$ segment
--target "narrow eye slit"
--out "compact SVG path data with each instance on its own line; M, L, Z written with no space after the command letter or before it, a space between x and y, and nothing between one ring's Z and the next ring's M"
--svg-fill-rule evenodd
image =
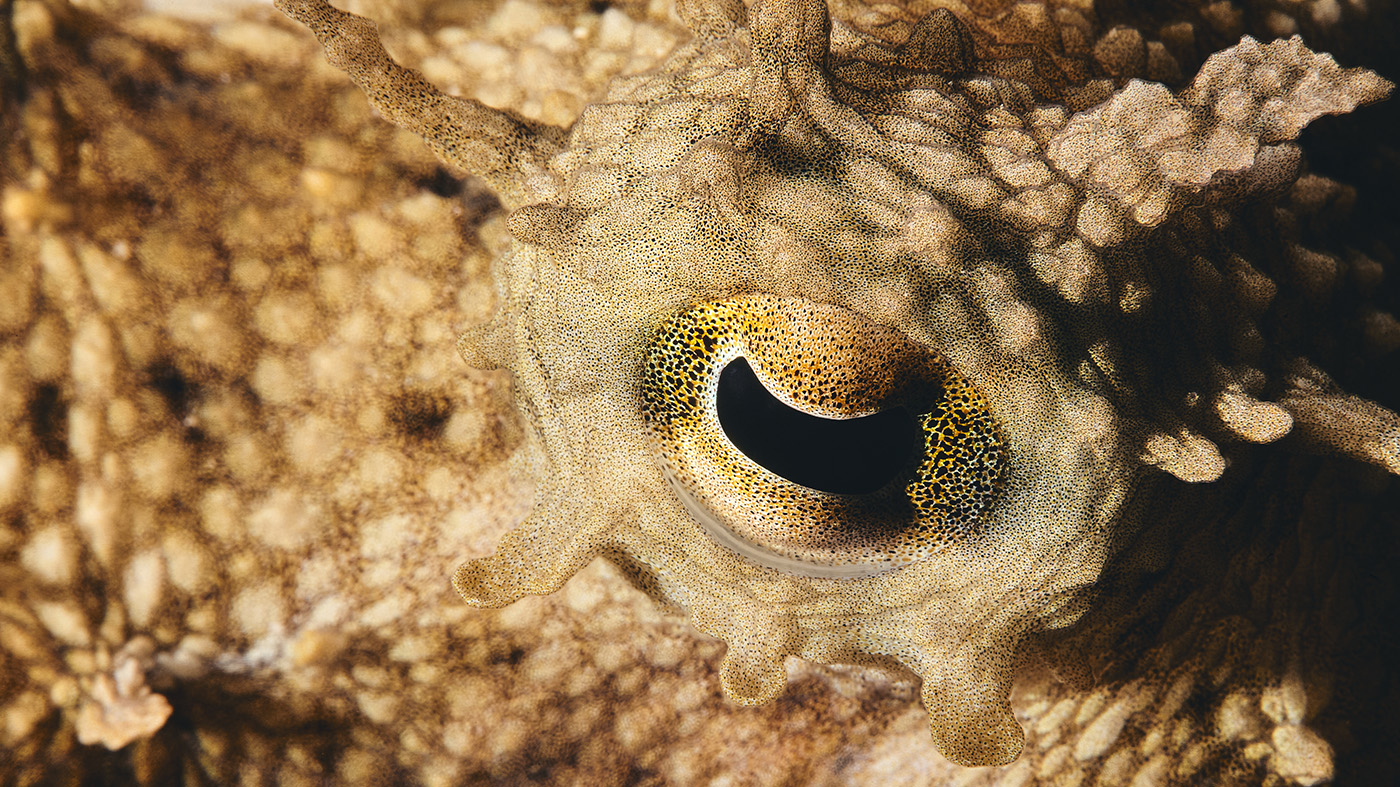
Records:
M832 577L864 576L915 562L974 534L998 495L1007 453L985 399L940 355L849 310L796 298L752 295L694 306L670 319L653 338L646 357L641 390L644 415L664 476L690 514L717 542L761 564L792 573Z
M919 426L903 406L849 419L833 419L809 414L783 403L763 385L746 359L740 356L727 364L720 373L716 398L717 417L724 433L738 449L761 466L794 483L825 492L839 494L866 494L878 491L908 466L919 440Z

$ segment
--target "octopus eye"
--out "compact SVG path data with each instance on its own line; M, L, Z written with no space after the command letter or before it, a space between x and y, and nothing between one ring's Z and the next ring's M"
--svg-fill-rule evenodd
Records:
M652 338L641 383L644 412L663 474L691 515L720 543L762 565L806 576L843 577L864 576L911 563L977 534L983 516L996 500L1006 465L1006 448L984 398L942 356L847 309L794 298L754 295L699 305L676 315Z

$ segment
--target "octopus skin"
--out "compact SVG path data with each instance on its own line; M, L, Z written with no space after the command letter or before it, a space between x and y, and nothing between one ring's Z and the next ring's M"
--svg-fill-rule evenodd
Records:
M386 117L423 134L440 157L486 179L510 217L494 224L496 313L462 340L470 361L507 369L523 432L464 441L453 391L367 397L389 425L378 432L345 401L315 419L302 403L342 401L323 355L354 326L322 327L304 314L354 315L321 275L286 271L257 284L257 244L233 257L234 283L259 299L197 297L206 274L148 240L127 261L110 243L125 230L98 212L54 216L88 185L63 173L10 189L6 227L36 294L23 354L6 356L33 429L18 444L19 500L68 479L69 506L17 510L4 643L10 665L5 712L27 747L14 773L47 773L61 745L119 749L141 781L179 764L187 780L257 758L259 734L294 739L307 753L275 769L354 781L394 772L425 781L526 774L531 750L461 725L462 710L492 693L473 648L526 638L428 593L372 615L373 578L322 547L346 543L381 575L379 544L423 543L434 556L454 552L448 533L475 545L455 584L470 602L492 606L573 587L640 588L631 616L662 618L709 668L666 685L722 686L727 698L806 718L844 693L849 730L869 744L837 757L814 720L810 772L835 780L875 779L884 767L917 781L934 747L961 765L1006 764L962 779L1094 779L1106 783L1317 783L1333 776L1333 751L1365 764L1374 739L1342 732L1348 707L1365 707L1337 663L1370 663L1355 638L1384 625L1356 584L1391 550L1397 434L1383 272L1388 252L1330 240L1348 191L1310 169L1297 137L1307 123L1384 97L1388 84L1290 40L1239 40L1195 62L1162 23L1153 38L1069 7L927 8L686 3L679 10L692 31L654 70L617 79L569 131L444 97L391 66L364 24L302 3L304 17ZM909 565L856 578L824 578L762 565L714 542L663 477L639 388L645 352L666 321L687 308L756 293L844 310L938 354L981 395L1006 441L1008 472L989 508L955 541ZM679 765L680 747L630 743L647 724L618 700L611 747L553 760L556 781L600 767L619 780L686 782L717 767L779 781L757 756L740 765ZM495 477L506 522L538 486L533 512L492 551L476 530L422 524L450 509L452 455L479 468L516 453ZM44 107L86 107L83 56L45 73L64 50L29 47L29 157L45 170ZM125 200L144 154L128 113L67 113L104 155L94 166ZM250 419L282 420L289 469L341 481L341 497L299 494L245 458ZM416 246L407 279L393 263L370 268L385 312L428 313L415 283L454 273ZM598 692L548 690L537 740L596 709ZM390 702L394 685L421 685L430 666L455 699L434 724L420 693ZM319 471L299 447L325 440L325 419L361 430ZM107 577L127 588L110 608L69 603L66 588ZM511 424L500 372L472 377L478 407ZM169 311L151 353L127 329L148 300ZM131 477L114 529L93 528L87 511ZM928 714L865 722L858 707L892 708L915 693ZM45 372L43 347L72 337L71 372ZM504 696L528 696L553 662L533 659ZM119 283L132 264L161 284L151 296ZM247 730L259 701L283 704L261 733ZM174 729L191 727L235 743L179 743ZM382 478L408 478L421 490L386 499ZM218 529L221 494L249 517ZM580 621L578 640L550 628L555 641L599 647ZM62 232L97 226L95 251ZM314 719L334 719L346 735L317 737ZM195 476L165 468L216 454ZM1372 399L1348 395L1323 369L1360 386ZM508 753L488 760L454 734ZM316 370L309 390L288 381L299 368ZM120 401L132 402L136 426L123 433ZM190 579L188 554L219 581ZM248 555L258 566L220 565L221 554ZM375 242L358 217L357 256ZM356 515L355 490L381 507ZM50 10L59 25L97 22ZM1375 538L1373 556L1341 554ZM97 411L96 451L82 440ZM389 148L423 173L432 163ZM404 469L423 450L430 472Z

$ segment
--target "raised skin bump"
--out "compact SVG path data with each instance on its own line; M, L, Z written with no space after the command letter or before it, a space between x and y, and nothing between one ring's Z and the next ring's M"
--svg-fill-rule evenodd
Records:
M326 51L329 62L348 73L388 120L429 140L430 147L441 159L487 180L513 206L525 201L524 184L544 172L547 159L563 147L563 130L530 123L472 100L456 98L441 93L417 72L397 65L383 49L373 21L338 10L323 0L275 0L276 8L311 29Z

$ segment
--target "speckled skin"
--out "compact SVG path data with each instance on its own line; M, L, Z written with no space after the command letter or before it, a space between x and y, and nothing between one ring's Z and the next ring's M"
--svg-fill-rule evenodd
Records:
M1217 483L1193 486L1153 475L1121 516L1147 524L1112 550L1093 606L1022 666L1011 703L1029 739L1020 760L1006 768L960 771L933 753L916 689L896 676L788 662L788 691L771 705L736 709L715 690L722 647L665 613L598 562L551 597L529 598L498 612L462 609L442 580L463 551L482 556L529 504L531 485L499 463L520 441L498 377L442 363L452 330L484 319L493 293L480 271L509 244L501 220L480 221L480 191L454 197L414 139L391 133L285 24L261 21L208 34L152 18L121 30L59 11L57 29L85 32L53 43L32 2L15 4L25 69L5 72L4 85L25 84L21 134L6 134L1 277L17 298L0 301L4 609L0 609L0 701L7 782L62 783L101 773L135 783L513 782L694 783L718 778L747 783L1316 783L1335 772L1343 783L1383 783L1396 772L1393 715L1395 482L1356 463L1220 442L1233 462ZM1374 139L1345 136L1350 119L1328 127L1307 153L1365 186L1360 194L1322 175L1304 174L1263 209L1230 208L1235 221L1296 245L1267 324L1349 385L1394 406L1384 315L1356 305L1395 303L1380 275L1391 248L1385 222L1366 220L1392 170L1345 165L1376 150ZM1349 63L1376 63L1386 17L1318 4L1187 9L1195 60L1146 13L1092 23L1162 32L1185 75L1239 33L1302 32ZM1288 368L1290 413L1313 407L1358 442L1384 447L1374 421L1308 367ZM173 708L168 722L115 753L77 738L105 731L86 717L119 695L149 710L156 693ZM1223 397L1223 411L1265 436L1276 421L1241 398ZM530 33L500 21L481 38L533 58ZM394 52L414 62L459 37L426 42L394 30ZM1336 272L1326 301L1286 283L1326 274ZM659 18L635 43L685 37ZM278 305L302 293L315 319L280 330L307 307ZM421 308L415 278L445 300ZM1294 432L1284 447L1337 442ZM468 234L440 233L459 208ZM605 48L593 64L643 57ZM516 85L519 106L549 104Z

